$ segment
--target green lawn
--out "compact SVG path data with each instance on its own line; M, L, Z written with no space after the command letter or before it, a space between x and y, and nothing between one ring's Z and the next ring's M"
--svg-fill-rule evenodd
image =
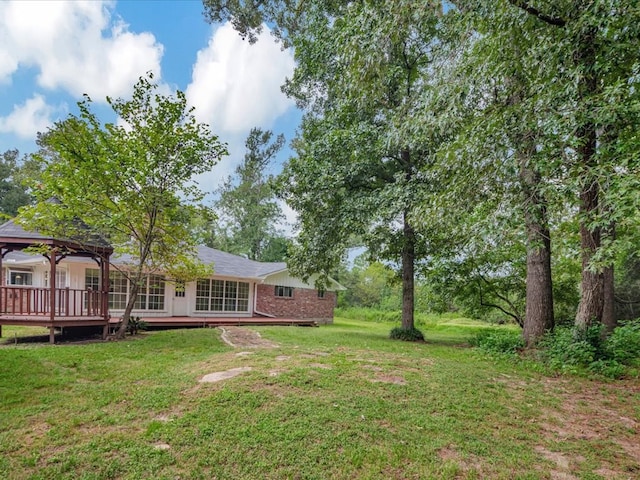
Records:
M468 347L467 339L482 326L469 320L445 318L422 325L427 343L409 344L386 339L392 324L337 319L334 325L317 328L283 327L256 327L263 337L281 345L273 349L254 349L251 355L225 345L216 329L156 331L122 342L71 344L9 344L0 348L0 479L145 479L471 479L475 478L534 479L627 479L640 477L640 386L637 380L605 383L572 377L548 378L514 359L493 360ZM237 377L210 385L197 382L204 374L247 366L253 369ZM3 337L15 337L10 327L3 327Z

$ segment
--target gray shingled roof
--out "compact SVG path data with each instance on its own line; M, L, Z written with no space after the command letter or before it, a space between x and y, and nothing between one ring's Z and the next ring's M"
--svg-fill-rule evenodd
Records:
M286 263L282 262L260 262L251 260L208 247L204 246L198 246L197 250L198 258L204 263L214 265L214 270L216 275L227 276L225 275L248 278L262 278L272 273L287 269Z
M30 239L39 240L44 239L51 240L52 237L43 235L38 232L32 231L27 231L21 226L17 224L11 219L0 226L0 237L13 238Z
M66 239L43 235L35 230L27 230L13 220L9 220L0 226L0 238L12 239L10 238L40 241L50 241L69 242L81 245L111 249L111 247L108 242L99 236L94 234L90 234L88 239ZM81 228L86 228L88 233L88 228L82 223L79 220L77 225Z
M214 275L251 279L263 279L270 275L287 269L286 262L260 262L251 260L215 249L204 246L198 246L197 249L198 258L204 263L214 265ZM6 255L5 260L11 261L12 260L18 263L27 263L41 256L17 251L13 251ZM130 258L124 257L112 257L111 261L115 263L125 263ZM86 259L68 257L65 261L76 262L86 262ZM345 288L336 282L335 283L340 290Z
M260 262L247 259L242 257L205 246L197 246L197 253L198 259L202 262L209 265L213 264L215 275L245 278L263 278L273 273L288 269L285 262ZM131 258L127 255L112 257L112 263L131 263Z

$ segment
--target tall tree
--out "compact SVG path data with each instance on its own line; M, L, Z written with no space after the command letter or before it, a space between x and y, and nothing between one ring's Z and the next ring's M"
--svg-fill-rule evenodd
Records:
M290 11L291 2L204 1L210 19L231 18L242 34L251 37L265 19L276 21L280 28L277 33L294 47L298 66L284 90L306 111L300 134L295 143L297 157L290 160L281 177L281 194L299 214L300 234L289 263L292 270L304 277L321 272L321 280L338 265L353 236L362 238L374 258L390 260L400 267L402 280L402 330L414 331L414 274L416 259L424 256L423 232L416 231L415 224L418 190L427 180L422 171L427 168L439 146L441 130L425 125L415 129L410 119L425 107L423 94L433 72L432 59L441 7L438 2L428 1L387 0L378 2L311 1Z
M301 229L291 262L293 269L303 274L320 271L326 274L335 268L354 234L361 237L374 259L391 261L399 267L402 280L402 330L414 331L414 283L416 259L424 256L424 231L417 231L415 218L419 191L429 181L423 170L428 168L439 145L441 133L438 128L414 129L409 119L424 107L425 91L428 87L433 58L432 51L440 12L437 7L419 8L409 1L385 1L374 4L367 2L351 2L340 8L334 18L326 14L323 4L316 10L307 10L304 33L292 38L298 65L293 78L285 88L307 111L296 146L298 157L291 159L283 174L283 193L288 202L299 212Z
M277 22L277 35L296 48L299 67L287 90L308 110L299 143L302 158L318 162L316 171L309 164L308 172L336 183L331 195L316 181L305 185L317 187L320 201L315 204L309 199L306 209L326 208L324 223L329 223L330 212L340 212L339 207L359 197L361 206L336 217L350 232L369 233L361 224L349 224L358 218L375 218L376 232L393 223L371 214L384 211L378 204L370 212L362 198L352 194L355 183L336 168L361 154L371 158L384 158L374 141L386 136L385 148L408 142L409 160L425 146L432 147L442 142L424 130L442 132L442 114L455 117L461 109L471 122L452 120L463 132L454 148L445 150L446 161L434 165L430 160L416 168L423 187L437 176L440 184L450 174L455 187L443 190L457 192L453 202L430 202L427 188L413 188L406 204L409 205L409 226L424 239L425 231L421 228L432 220L428 214L465 210L454 202L469 204L470 221L460 213L455 218L465 218L462 230L449 221L450 234L470 256L474 250L465 248L483 235L495 243L505 238L497 233L504 216L518 215L518 227L506 221L512 240L521 235L527 246L527 304L524 315L524 332L530 345L553 324L553 292L550 273L552 222L570 223L576 210L581 242L581 297L574 323L582 328L607 319L603 311L611 311L613 277L611 268L615 246L627 240L611 235L636 218L639 114L637 49L640 48L640 7L626 0L452 1L463 25L468 21L472 24L465 34L451 40L458 42L449 52L452 64L472 65L475 69L457 70L448 82L430 83L434 74L447 69L447 64L404 70L412 91L394 108L389 96L383 108L372 108L395 85L393 74L402 77L403 65L394 63L393 44L403 45L402 54L410 61L415 39L424 39L434 31L419 21L441 2L415 1L348 2L336 0L273 0L258 3L244 0L204 0L206 11L212 20L232 17L236 28L252 40L264 21ZM398 25L397 31L378 35L383 22L370 21L362 12L382 11L390 25ZM402 16L411 11L414 30L404 41L401 38L407 32ZM322 253L322 232L313 238L301 238ZM434 108L433 97L450 97L445 108ZM474 231L475 239L467 243L459 231ZM411 100L419 96L423 107L410 109ZM353 25L364 24L368 34L363 37ZM343 238L335 225L330 238ZM446 41L439 30L438 48ZM416 222L420 212L429 222ZM333 165L321 158L330 157L336 159ZM361 171L378 172L370 166ZM386 168L394 162L382 160Z
M55 235L80 237L87 234L86 228L73 229L79 219L89 228L89 232L102 235L112 243L116 253L129 262L126 268L121 270L129 279L131 288L118 336L123 337L141 285L147 274L159 271L167 272L174 277L198 276L207 270L196 262L194 240L189 228L189 217L203 196L192 180L195 175L208 171L226 152L225 146L210 132L209 127L196 121L183 93L179 91L173 97L157 93L158 86L149 75L140 79L134 87L131 100L106 98L121 123L103 125L91 110L92 102L87 96L79 105L80 114L56 123L50 130L39 137L40 151L38 158L45 169L37 193L38 203L22 213L23 224ZM60 203L46 202L54 196Z
M509 263L517 268L505 268L505 238L514 237L513 233L522 232L517 241L526 243L525 308L521 316L515 307L519 302L506 292L493 294L502 301L491 301L498 309L507 309L522 326L526 343L531 346L554 325L553 295L551 269L551 245L547 193L551 190L549 179L549 159L561 149L554 147L554 137L543 130L541 116L552 107L537 95L539 86L557 75L554 63L550 68L540 57L541 45L528 41L536 27L535 20L523 21L522 15L506 2L474 2L472 9L469 2L455 2L460 7L463 30L468 40L453 46L462 57L455 69L465 98L462 108L464 125L457 139L450 148L458 152L455 176L449 179L456 192L456 200L467 197L471 204L484 203L486 213L500 221L501 228L510 233L497 242L495 221L488 223L494 233L488 234L486 218L469 217L476 226L470 233L492 239L496 246L494 274L482 275L478 283L491 293L491 285L498 285L511 276L503 273L511 271L519 272L521 250L512 243ZM474 175L481 178L483 185L472 189ZM477 188L490 191L482 198L473 192ZM474 262L478 254L469 252ZM489 261L491 256L480 255Z
M640 8L632 2L622 1L567 0L560 2L537 2L535 6L520 0L509 0L513 7L536 19L539 25L538 32L547 39L549 28L556 30L554 34L558 40L548 52L548 58L557 65L559 74L557 85L552 85L542 94L564 99L562 131L573 154L570 172L578 192L582 260L581 297L575 321L578 327L583 328L602 322L605 304L613 297L613 276L609 275L606 289L604 270L612 260L602 263L603 229L613 230L612 220L617 218L616 205L603 187L615 189L613 183L627 183L626 175L617 175L622 166L619 157L622 152L620 137L629 128L637 130L639 123L637 112L638 97L637 52L640 47ZM605 302L605 291L610 298ZM630 147L637 153L639 147Z
M277 202L273 187L273 177L265 173L277 153L284 144L284 135L278 135L274 140L272 131L264 131L258 128L252 128L246 140L246 153L241 164L236 167L234 177L227 177L218 192L219 198L213 203L220 220L217 231L209 243L232 253L243 255L252 260L273 261L276 256L278 261L283 261L287 243L278 230L278 222L284 217Z

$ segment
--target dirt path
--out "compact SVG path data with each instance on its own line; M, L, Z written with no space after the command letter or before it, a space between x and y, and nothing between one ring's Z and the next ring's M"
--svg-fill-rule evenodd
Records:
M229 345L235 348L275 348L279 346L278 344L262 338L259 333L248 329L232 326L226 326L224 327L220 327L222 331L222 340Z

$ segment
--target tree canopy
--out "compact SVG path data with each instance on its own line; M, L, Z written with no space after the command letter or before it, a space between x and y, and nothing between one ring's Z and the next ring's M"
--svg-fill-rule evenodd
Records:
M26 176L31 176L34 172L30 172L31 162L25 159L19 160L19 151L14 149L5 151L0 158L0 219L14 217L17 213L19 208L28 204L32 201L32 197L29 192L25 184Z
M283 195L300 214L301 235L291 260L295 271L331 271L354 236L366 243L372 256L400 265L416 264L423 277L446 278L471 289L477 305L499 309L521 323L527 343L532 346L553 324L558 313L574 315L575 324L582 329L601 322L613 327L614 263L621 254L633 264L637 249L638 175L640 111L639 71L640 7L624 0L573 0L528 2L519 0L438 2L430 0L335 1L327 0L258 2L205 0L205 10L210 20L231 19L241 34L253 40L265 21L277 23L276 35L295 50L297 69L284 88L306 112L295 146L297 156L290 161L283 176ZM572 265L578 257L578 279ZM578 291L579 302L568 308Z

